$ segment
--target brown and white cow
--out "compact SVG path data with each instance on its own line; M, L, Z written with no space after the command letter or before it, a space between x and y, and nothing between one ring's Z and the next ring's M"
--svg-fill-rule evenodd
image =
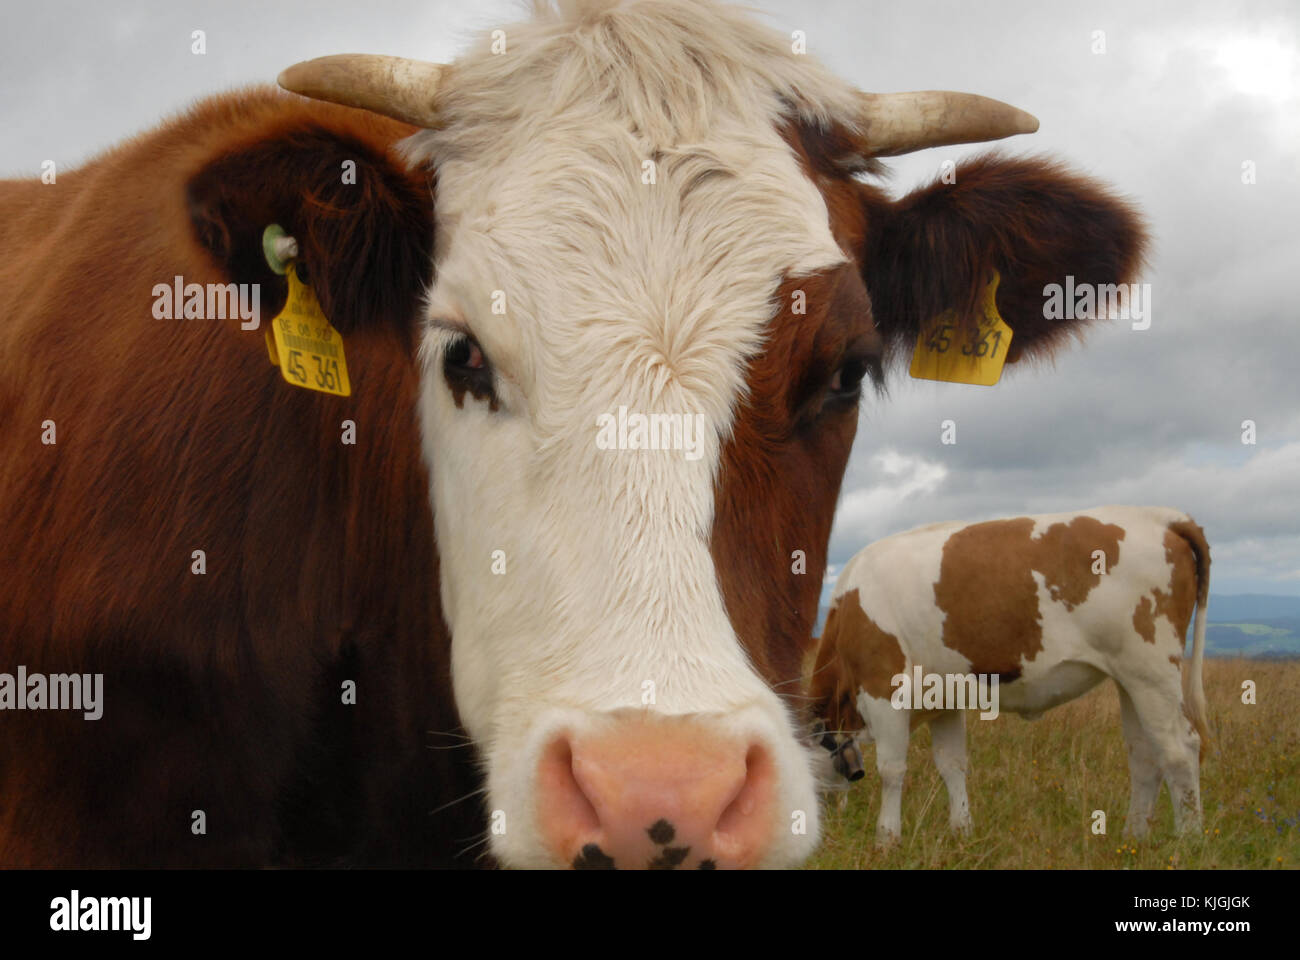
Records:
M450 67L348 55L291 67L280 82L314 100L261 88L212 99L48 184L0 184L0 669L104 673L101 720L37 711L0 714L0 864L471 863L486 847L506 866L732 866L797 864L817 843L814 754L802 733L798 671L816 606L835 500L856 427L860 388L949 307L972 330L988 276L999 271L998 309L1015 332L1011 361L1058 346L1072 325L1044 318L1042 288L1071 274L1082 284L1129 281L1143 256L1144 232L1133 210L1098 185L1045 161L985 157L896 201L868 180L881 156L1032 131L1032 116L967 94L862 95L739 10L683 0L586 1L507 29L505 53L488 36ZM228 321L154 318L153 289L173 282L260 284L265 324L286 298L285 281L268 270L259 241L270 223L290 233L326 314L343 336L354 389L348 398L291 389L268 363L262 334ZM691 451L599 442L602 425L625 412L704 424Z
M810 684L815 711L831 730L874 740L883 793L876 838L883 844L899 838L901 795L911 728L929 722L934 760L948 791L951 828L960 831L971 826L966 786L965 715L981 696L986 719L1008 711L1031 718L1085 693L1108 676L1118 684L1131 777L1131 803L1125 830L1134 835L1146 834L1162 779L1168 786L1179 830L1200 824L1199 759L1208 737L1201 671L1209 584L1210 550L1200 527L1182 512L1162 507L1109 506L1070 513L1030 516L971 524L941 523L886 537L854 555L838 578ZM1184 671L1181 655L1195 608L1193 655Z

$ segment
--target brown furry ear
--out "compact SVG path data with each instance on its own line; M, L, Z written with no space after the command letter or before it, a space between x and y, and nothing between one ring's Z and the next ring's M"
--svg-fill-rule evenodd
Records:
M988 154L959 164L954 184L937 181L892 203L874 188L864 187L862 194L868 219L862 264L877 326L894 348L905 351L944 310L953 309L969 332L977 325L983 288L994 269L1001 275L996 297L999 312L1015 333L1008 361L1049 352L1086 321L1045 319L1045 287L1073 275L1076 285L1130 283L1141 265L1147 241L1145 226L1135 209L1099 184L1042 159L1007 159Z
M385 147L310 123L236 146L203 167L188 183L189 214L199 239L237 282L262 284L263 306L272 316L283 304L287 289L286 280L270 271L262 254L262 231L275 222L298 241L302 276L312 284L327 318L344 335L373 323L393 324L409 336L422 296L431 276L433 213L430 187L424 176L407 170ZM345 182L345 161L355 162L355 182Z

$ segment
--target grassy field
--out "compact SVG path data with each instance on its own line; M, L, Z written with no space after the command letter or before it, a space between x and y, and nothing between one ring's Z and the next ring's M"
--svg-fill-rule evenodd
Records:
M1201 834L1179 838L1172 833L1172 809L1163 787L1152 832L1144 842L1122 840L1129 791L1127 763L1115 686L1109 680L1085 696L1029 722L1011 714L987 722L968 716L969 792L974 828L966 838L953 837L947 829L947 796L931 759L928 726L913 732L903 799L902 842L886 852L874 849L874 831L880 800L873 745L863 753L868 775L851 788L848 807L839 813L833 796L823 804L825 842L809 866L815 869L907 868L1162 869L1205 868L1294 869L1300 866L1300 663L1208 659L1203 670L1213 736L1200 769L1205 828ZM1242 682L1248 679L1256 683L1256 705L1241 704ZM1106 811L1106 836L1093 836L1091 812Z

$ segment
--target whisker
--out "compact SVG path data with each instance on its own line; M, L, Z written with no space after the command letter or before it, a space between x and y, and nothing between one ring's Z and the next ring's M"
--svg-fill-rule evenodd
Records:
M829 669L834 665L833 661L829 661L820 668L815 668L809 675L809 679L823 671Z
M488 790L488 786L483 786L443 805L430 811L429 814L431 816L454 805L479 795L485 794Z
M487 834L477 839L468 846L457 852L456 859L458 859L476 848L489 843L490 838ZM474 858L475 862L481 859L486 854L491 851L485 849Z
M803 680L803 676L799 676L772 684L773 689L787 685L787 684L798 683Z
M465 734L459 731L441 731L427 730L426 734L430 736L439 736L451 738L458 738L467 741L472 742L472 738Z

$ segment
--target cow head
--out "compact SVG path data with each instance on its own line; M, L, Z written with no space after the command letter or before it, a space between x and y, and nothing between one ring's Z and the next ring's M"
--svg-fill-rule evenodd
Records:
M891 677L901 667L872 640L879 639L878 631L862 611L855 592L835 600L824 625L807 685L809 710L822 745L831 755L835 772L847 776L834 760L839 750L847 749L866 728L866 722L856 706L860 690L868 688L874 696L886 697L892 692Z
M421 128L402 148L411 165L436 179L432 283L415 324L422 378L418 409L430 481L458 711L484 762L493 852L508 866L699 866L794 865L812 851L819 829L813 771L818 748L802 736L800 661L817 606L835 500L854 436L863 389L944 309L971 315L992 269L1002 276L998 305L1015 334L1017 358L1052 347L1066 327L1043 319L1041 287L1068 274L1104 283L1125 280L1139 260L1142 232L1131 212L1096 186L1042 162L986 159L960 169L956 185L937 184L895 201L860 176L879 172L874 158L941 144L995 139L1035 129L1033 118L1003 104L964 94L861 95L739 12L681 0L647 0L621 7L599 2L504 31L447 68L385 58L338 56L295 66L280 78L287 89L398 118Z

